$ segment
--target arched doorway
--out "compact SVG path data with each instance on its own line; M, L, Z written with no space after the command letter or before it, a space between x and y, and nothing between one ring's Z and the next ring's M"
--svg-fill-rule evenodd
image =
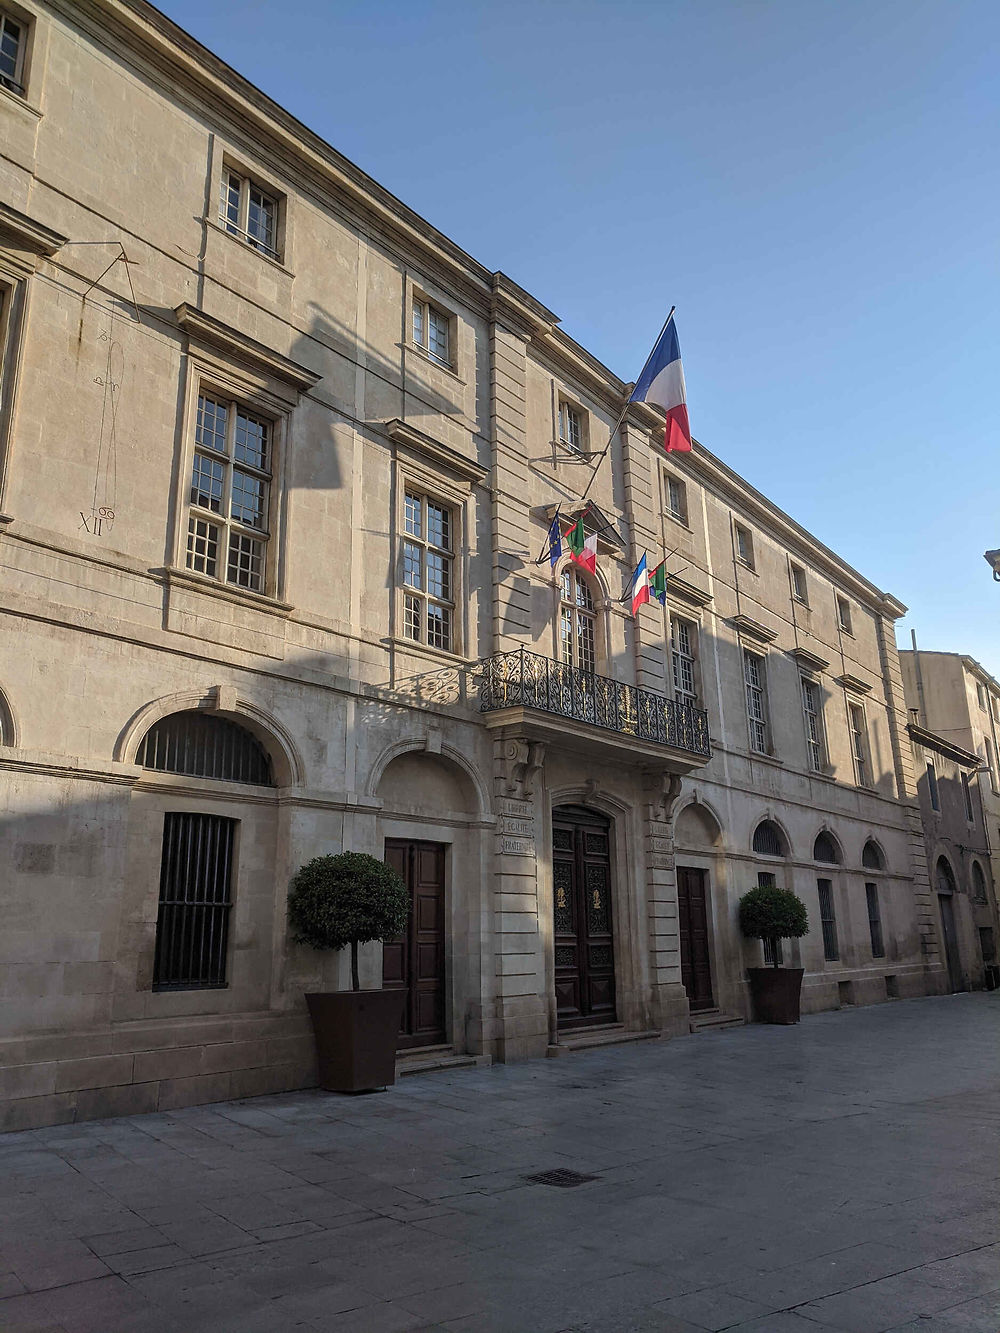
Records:
M942 936L951 992L965 991L966 987L962 971L954 906L954 898L956 887L955 877L950 864L942 855L937 862L935 875L942 929Z
M677 817L675 830L678 924L682 984L687 994L690 1011L694 1013L715 1008L709 923L709 872L705 867L681 863L702 858L718 850L721 843L721 828L711 811L703 803L697 802L685 807Z
M616 1021L617 1016L614 956L610 820L598 812L582 806L565 805L553 809L553 875L554 965L557 1024L561 1031Z

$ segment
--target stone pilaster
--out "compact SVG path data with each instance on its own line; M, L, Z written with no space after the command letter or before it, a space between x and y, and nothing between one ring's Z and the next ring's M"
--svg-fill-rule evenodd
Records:
M628 516L630 543L630 569L634 569L643 552L647 552L651 571L659 561L660 541L655 525L657 508L655 467L648 443L648 432L625 421L620 428L625 511ZM636 685L666 694L663 611L658 603L654 602L640 608L633 626L633 635Z
M493 651L509 650L531 642L531 581L523 571L533 557L530 550L531 539L530 526L531 493L527 463L526 414L526 337L494 320L490 333L490 435L492 450L493 511L492 515Z
M687 1034L689 1028L689 1006L681 975L679 924L672 813L681 789L681 780L678 776L660 772L650 772L644 777L645 795L644 839L650 959L650 972L654 1021L665 1035Z

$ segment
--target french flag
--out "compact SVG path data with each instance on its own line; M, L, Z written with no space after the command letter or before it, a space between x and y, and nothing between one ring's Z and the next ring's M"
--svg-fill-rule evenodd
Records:
M678 451L690 451L692 447L686 404L686 392L678 338L672 311L630 397L630 402L643 402L660 406L666 413L665 448L667 452Z

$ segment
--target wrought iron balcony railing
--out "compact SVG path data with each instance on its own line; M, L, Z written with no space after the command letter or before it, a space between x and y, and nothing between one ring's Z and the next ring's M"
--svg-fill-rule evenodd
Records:
M497 654L483 660L479 708L484 712L513 708L533 709L589 724L627 736L709 757L711 753L706 711L659 694L559 662L521 648Z

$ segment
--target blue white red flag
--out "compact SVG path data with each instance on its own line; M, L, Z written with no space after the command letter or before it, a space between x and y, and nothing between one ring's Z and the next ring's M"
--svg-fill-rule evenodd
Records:
M679 345L674 319L671 315L642 372L629 401L650 403L661 407L666 413L665 451L690 451L692 446L686 404L686 392Z
M635 617L640 606L650 601L650 583L645 552L640 559L630 581L632 595L631 614Z

